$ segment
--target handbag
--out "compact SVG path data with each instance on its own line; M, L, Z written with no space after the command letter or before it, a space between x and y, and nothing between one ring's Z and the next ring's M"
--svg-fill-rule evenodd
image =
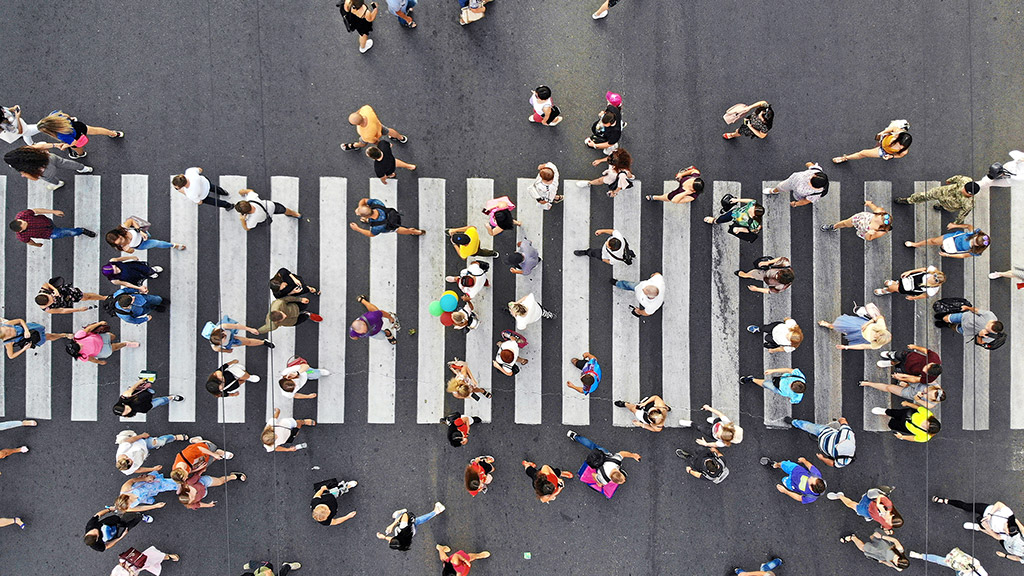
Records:
M136 229L143 231L148 231L151 225L149 221L141 217L135 216L133 215L129 217L136 222Z
M308 366L308 361L301 357L297 356L293 356L287 361L286 367L292 367L297 366L303 364L307 364Z
M745 116L753 107L742 103L731 106L722 117L726 124L733 124L741 118Z
M133 547L129 547L126 551L119 555L119 558L122 563L133 568L140 569L146 564L147 556L140 551Z
M336 4L342 16L343 22L347 32L351 33L355 30L352 25L347 16L347 11L345 8L345 4L344 0L342 0Z

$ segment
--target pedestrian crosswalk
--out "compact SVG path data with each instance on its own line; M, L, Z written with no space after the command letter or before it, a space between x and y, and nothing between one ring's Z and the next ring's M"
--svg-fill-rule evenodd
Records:
M217 419L226 424L262 421L277 408L290 415L294 402L280 394L277 374L292 355L315 356L333 375L318 384L315 413L322 424L354 423L345 411L375 425L396 423L398 395L416 396L416 423L436 422L453 402L445 391L448 332L428 311L428 303L449 288L443 277L459 273L443 229L469 223L485 230L484 202L495 196L495 181L476 177L466 181L466 217L451 221L449 181L429 177L402 183L371 181L319 178L319 263L302 262L319 273L300 268L299 220L280 216L270 225L245 233L235 212L217 210L217 232L200 240L198 208L160 179L143 175L103 176L79 174L73 183L74 211L58 223L100 230L100 194L119 194L121 219L149 215L152 184L170 194L170 230L155 231L154 237L189 246L170 251L170 318L166 328L109 321L121 341L137 340L144 346L117 355L117 374L91 363L72 362L70 396L53 383L54 364L70 362L58 341L14 361L31 365L16 380L0 365L0 416L12 396L24 396L25 418L51 419L55 405L70 402L71 421L107 420L113 395L100 392L100 373L127 388L166 345L170 356L160 375L170 392L187 400L169 405L170 422L195 422L198 403L218 402ZM565 202L545 212L531 199L532 178L519 178L511 196L518 206L516 240L529 239L542 255L542 264L531 274L512 277L502 259L491 259L490 286L474 302L481 324L465 334L465 357L483 389L514 390L514 394L466 401L462 411L489 421L503 420L523 424L549 423L541 415L560 412L559 422L579 427L597 420L629 427L633 415L596 398L636 401L644 394L658 393L682 415L706 402L742 421L761 411L766 426L777 427L794 410L785 399L765 390L762 408L740 405L740 371L753 373L758 359L739 357L742 326L761 321L740 309L742 285L732 274L742 268L739 242L721 226L711 228L711 244L700 250L693 238L707 202L661 206L661 220L643 220L641 181L599 210L591 210L592 195L578 189L575 180L564 180ZM890 319L894 299L873 297L872 291L903 271L892 267L892 236L865 243L863 253L841 254L839 234L820 231L820 225L840 221L840 184L832 181L830 194L811 207L813 230L794 230L786 195L763 197L770 219L759 244L762 255L789 255L796 242L813 243L813 269L797 268L798 281L813 285L813 317L797 317L814 347L814 379L806 399L820 422L843 414L843 355L863 354L862 380L885 381L876 352L837 352L837 336L815 328L817 319L834 319L844 308L840 295L846 269L864 267L864 301L875 302ZM604 262L572 255L573 250L600 245L593 232L612 227L624 234L636 256L632 267L615 263L609 277L636 282L660 270L667 282L665 304L652 323L660 323L661 373L643 372L640 351L657 346L628 311L634 295L611 287L611 309L599 311L611 320L611 356L600 358L606 376L594 398L565 387L565 381L578 382L579 371L567 362L591 347L592 276L607 274ZM236 347L232 354L217 356L199 334L215 296L217 310L251 326L262 324L265 305L253 310L248 302L271 298L265 280L249 273L249 250L252 245L266 245L271 274L281 267L300 273L331 297L315 298L310 309L329 320L301 330L316 334L317 350L295 349L295 329L273 331L274 349ZM960 411L964 430L1024 429L1024 293L1011 281L990 281L989 254L963 261L964 296L986 309L995 291L1010 290L1009 342L1010 366L1010 422L990 422L990 354L970 345L945 353L963 356L963 386L942 409ZM52 242L40 248L26 247L25 304L5 302L5 315L52 326L32 300L41 284L60 274L86 292L112 293L98 268L114 254L100 239L75 239L73 269L54 270ZM344 228L350 186L401 211L415 209L426 236L418 239L387 234L369 240L369 262L348 262L349 243L367 241ZM492 285L512 281L516 299L531 293L559 318L533 323L522 332L529 342L522 354L531 361L512 379L492 371L491 362L499 330L509 324ZM363 310L346 299L350 266L369 276L369 299L384 310L396 311L402 324L397 347L378 339L353 343L346 335L348 322ZM267 355L262 382L241 387L239 396L215 400L204 390L207 376L220 362L249 360ZM940 339L927 302L914 303L914 341L941 353ZM303 212L298 177L273 176L267 197ZM919 204L913 210L915 240L942 234L940 213ZM763 323L794 315L791 290L763 297ZM867 430L886 429L869 408L897 402L886 394L865 388L861 408ZM760 189L744 191L739 182L714 181L707 193L715 207L722 196L762 198ZM894 190L890 182L865 182L862 196L883 208L890 208ZM710 354L710 392L691 390L691 364ZM53 193L40 182L27 182L27 207L53 208ZM345 370L347 347L367 347L368 367L364 374ZM24 206L11 206L7 190L26 185L24 180L0 178L0 208L10 217ZM641 244L641 225L656 227L663 246L660 261ZM1024 228L1006 233L1014 266L1024 266ZM413 359L418 370L414 388L396 382L399 358ZM990 194L980 194L973 215L974 226L989 230ZM396 275L400 252L413 251L419 274L402 280ZM235 199L248 182L244 176L221 176L219 183ZM791 354L763 354L763 368L791 367ZM942 265L936 250L915 250L915 266ZM74 328L108 317L95 309L73 315ZM710 275L694 274L690 258L703 253L710 262ZM690 293L710 289L710 309L692 306ZM246 410L246 394L265 394L265 411ZM1010 191L1012 210L1024 210L1024 183ZM347 383L350 399L365 394L366 411L345 406ZM415 294L417 308L400 308L399 295ZM5 233L0 249L23 248ZM12 274L0 266L0 287ZM938 182L916 182L916 191ZM544 372L554 358L560 369ZM484 233L484 248L494 242ZM208 248L216 242L219 258ZM672 191L675 181L660 186Z

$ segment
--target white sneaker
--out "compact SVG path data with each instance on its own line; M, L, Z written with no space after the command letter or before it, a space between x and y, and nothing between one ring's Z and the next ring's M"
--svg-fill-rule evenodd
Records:
M395 511L392 516L394 520L399 518L409 510L405 509L400 509Z
M365 47L363 47L359 48L360 53L365 53L372 48L373 43L373 39L368 39L366 43Z
M76 171L76 173L81 174L85 174L92 173L93 171L93 167L89 166L85 166L81 169Z
M908 555L910 558L917 559L924 559L924 555L918 552L912 551L908 551Z
M886 409L881 407L874 407L871 409L871 413L876 415L880 415L881 416L886 415L885 412Z
M876 362L876 365L880 368L888 368L892 366L892 362L888 360L884 360Z
M580 188L586 188L590 187L590 182L588 181L576 181L576 186Z
M330 370L320 368L322 369L319 369L320 375L322 377L330 376L331 374Z
M64 186L65 182L62 180L57 184L48 184L47 183L46 188L51 191L54 191Z
M27 446L22 446L18 449L20 453L25 453L29 452L29 447Z
M434 506L434 512L438 514L444 512L446 508L445 507L441 502L436 502Z
M774 195L778 193L774 192L773 193L774 188L764 188L762 191L764 195Z
M994 280L1000 278L1001 278L1001 274L998 272L990 272L988 276L989 276L990 279Z
M232 452L228 451L224 451L223 455L223 459L225 460L229 460L233 459L234 455Z
M605 18L608 14L608 10L606 10L601 12L592 14L592 19L597 20Z
M688 428L692 426L693 422L691 420L681 419L679 421L679 426Z
M299 570L301 567L301 563L297 562L284 562L283 565L285 565L289 566L291 570Z
M981 526L975 523L971 522L966 522L963 524L963 528L967 530L980 531L982 530Z
M159 266L152 266L151 268L157 273L162 273L163 271L163 267Z
M308 444L306 443L301 443L294 446L295 450L300 450L308 448Z
M253 375L251 373L248 379L249 382L257 383L261 381L261 377L257 376L259 375Z
M826 495L827 499L832 500L839 500L840 498L841 497L845 495L843 492L828 492Z
M349 481L344 483L343 485L346 491L350 490L358 485L358 482L353 480L354 481Z

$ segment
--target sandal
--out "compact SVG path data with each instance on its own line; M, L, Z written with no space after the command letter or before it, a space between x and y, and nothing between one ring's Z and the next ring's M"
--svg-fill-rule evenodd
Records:
M171 561L173 562L177 562L180 560L180 556L177 554L166 554L165 557L166 559Z
M231 472L230 475L234 476L236 480L244 483L247 479L247 477L244 473L240 472Z
M933 496L930 500L934 503L941 504L948 504L948 499L944 498L941 498L937 496Z
M644 199L648 201L652 201L653 200L653 196L651 195L646 195L645 194Z
M177 441L184 441L188 439L187 435L183 434L178 434L174 435L174 440Z
M182 244L174 244L173 247L174 249L179 250L186 250L186 245Z
M715 218L709 216L704 218L703 221L708 224L714 224L715 222Z
M839 164L847 162L850 159L845 154L843 155L838 157L834 157L831 161L835 164Z
M343 150L348 151L356 150L358 147L355 142L351 142L349 143L344 143L340 144L340 148Z
M904 245L909 248L916 248L913 241L905 241Z
M364 301L369 302L366 296L364 295L358 295L356 299L357 303L361 303Z
M855 535L851 534L840 538L840 543L847 543L852 541Z

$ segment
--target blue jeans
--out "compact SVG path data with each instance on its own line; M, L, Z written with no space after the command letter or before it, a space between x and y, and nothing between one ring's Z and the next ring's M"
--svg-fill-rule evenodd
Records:
M780 468L787 476L782 480L782 484L788 489L795 492L796 488L792 486L790 479L791 473L800 465L791 461L787 460L780 462Z
M79 227L71 228L60 228L56 227L51 232L50 239L55 239L78 236L84 234L84 229Z
M160 436L147 438L145 441L147 448L151 450L160 448L169 443L174 441L175 439L174 435L169 434ZM156 403L154 399L154 406Z
M945 556L939 556L931 554L925 554L922 560L943 566L949 567L945 560Z
M610 453L609 451L585 437L578 435L573 439L577 442L590 450L596 449L606 453Z
M168 404L171 400L171 396L165 396L161 397L154 397L152 400L152 405L154 408Z
M413 522L414 526L418 526L426 522L435 517L437 513L433 509L429 513L416 517Z
M0 422L0 431L2 431L20 427L23 425L21 420L15 420L13 421Z
M949 314L949 322L954 325L955 330L959 333L963 335L963 328L961 323L962 321L963 314L961 311L960 313Z
M173 247L173 243L163 241L154 239L147 239L140 243L136 248L136 250L147 250L153 248L164 249L168 249Z
M637 284L637 282L633 282L624 280L618 280L615 285L615 287L623 290L630 291L634 291Z
M817 437L818 436L829 428L827 425L822 425L807 421L796 419L792 419L792 426Z

